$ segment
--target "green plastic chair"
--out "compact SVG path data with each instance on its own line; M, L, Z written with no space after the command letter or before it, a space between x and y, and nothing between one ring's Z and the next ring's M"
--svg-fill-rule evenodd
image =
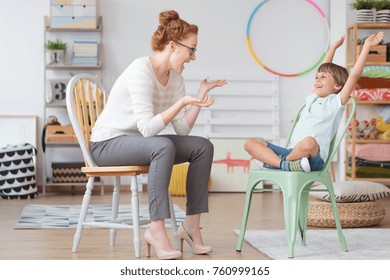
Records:
M343 130L333 138L330 147L328 158L321 171L303 172L288 172L280 170L268 170L254 169L249 172L246 195L246 200L243 215L240 233L237 242L236 251L241 252L243 244L253 192L282 192L283 196L284 212L285 228L288 241L288 258L294 258L294 248L297 230L299 229L302 245L306 245L306 234L308 210L309 191L326 191L330 193L332 207L338 235L341 245L342 251L347 252L347 245L342 230L336 204L334 191L331 174L329 170L332 161L353 118L356 108L356 101L351 96L351 112ZM277 189L273 189L255 188L259 183L266 180L275 182L280 187ZM288 137L287 146L290 141L293 130L300 116L303 106L295 118L293 125ZM309 189L314 182L319 182L325 185L327 189Z

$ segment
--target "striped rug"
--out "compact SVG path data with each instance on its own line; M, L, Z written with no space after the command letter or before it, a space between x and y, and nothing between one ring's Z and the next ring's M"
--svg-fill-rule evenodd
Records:
M77 226L81 205L52 205L30 204L25 206L16 224L15 229L32 229L55 228L74 228ZM111 216L111 204L93 204L89 206L86 219L87 222L100 222L109 221ZM131 221L132 210L130 205L119 205L118 219ZM148 205L140 205L139 209L140 219L140 223L149 221L149 212ZM173 205L178 225L184 220L185 214L177 205ZM166 220L167 226L170 226L170 220Z

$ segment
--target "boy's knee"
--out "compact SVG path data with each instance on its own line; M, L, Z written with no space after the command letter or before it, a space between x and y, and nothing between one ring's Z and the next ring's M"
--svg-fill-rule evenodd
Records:
M249 152L251 152L249 151L253 149L253 145L256 143L256 139L252 138L250 138L246 140L244 144L244 147L245 151Z
M314 150L312 149L316 149L318 148L318 144L314 137L309 136L309 137L304 138L302 141L303 146L305 150L310 151Z
M249 138L245 141L244 146L245 151L249 152L249 153L255 149L260 147L258 146L260 145L267 146L267 142L261 139L261 140L253 138Z

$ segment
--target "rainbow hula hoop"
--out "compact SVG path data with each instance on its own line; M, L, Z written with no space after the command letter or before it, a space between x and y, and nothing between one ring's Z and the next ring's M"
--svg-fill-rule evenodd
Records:
M281 73L273 70L268 67L262 63L255 53L251 45L250 38L250 29L252 21L255 15L258 11L264 4L271 0L265 0L259 4L253 11L248 21L247 28L246 36L247 46L249 51L253 58L261 67L270 72L277 75L285 77L294 77L303 75L309 72L318 67L321 62L324 58L326 54L329 43L329 26L327 21L325 15L319 6L310 0L304 0L312 5L315 9L321 16L323 20L326 27L326 34L327 38L326 42L325 49L320 58L316 61L314 65L307 69L301 72L292 74Z

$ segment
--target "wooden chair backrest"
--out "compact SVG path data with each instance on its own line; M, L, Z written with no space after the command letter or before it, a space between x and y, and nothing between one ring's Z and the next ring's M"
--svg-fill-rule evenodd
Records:
M82 130L87 145L90 149L90 136L93 128L97 119L101 113L107 101L107 94L99 88L98 84L88 79L79 79L74 88L74 107L79 125Z
M67 107L69 116L77 138L83 153L86 166L95 166L89 151L90 149L90 138L92 130L107 101L108 97L107 91L104 89L103 84L90 74L78 74L71 79L67 88Z

